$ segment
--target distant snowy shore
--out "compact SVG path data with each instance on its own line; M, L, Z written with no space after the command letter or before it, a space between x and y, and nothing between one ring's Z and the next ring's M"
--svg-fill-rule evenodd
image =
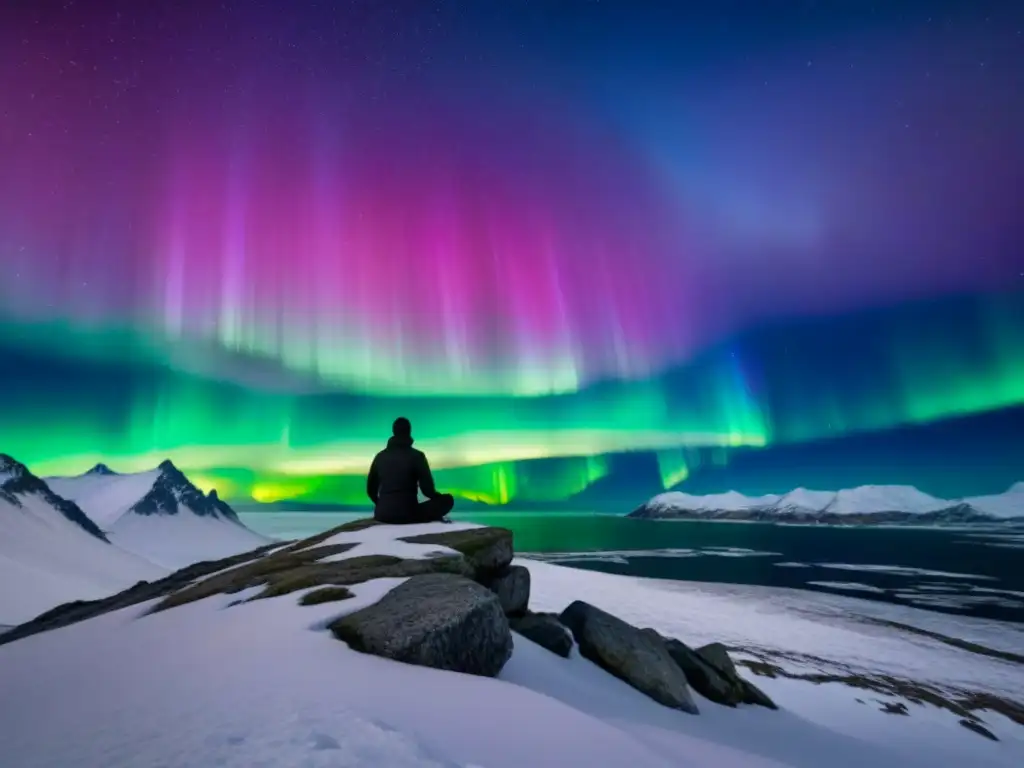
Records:
M631 513L629 517L653 519L682 519L847 525L882 524L927 525L998 524L1024 524L1024 482L1018 482L1001 494L950 500L934 497L911 486L887 485L870 485L836 491L822 491L799 488L782 495L746 496L735 491L701 496L678 492L669 492L657 495Z

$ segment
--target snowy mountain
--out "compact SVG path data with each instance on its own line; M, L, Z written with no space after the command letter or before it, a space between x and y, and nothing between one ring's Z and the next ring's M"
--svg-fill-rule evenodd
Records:
M973 508L985 514L998 518L1011 518L1024 516L1024 482L1016 482L1005 493L999 494L967 498L963 501Z
M23 465L6 455L0 455L0 600L0 625L11 625L26 621L56 605L75 600L100 598L123 589L143 579L149 580L166 575L163 568L112 545L104 534L76 504L54 493L43 480L35 476Z
M47 478L49 485L61 495L74 501L106 534L113 543L167 568L179 568L200 560L216 559L251 550L270 541L245 527L230 506L218 498L216 490L204 495L171 461L164 461L156 469L138 473L118 474L102 463L80 476Z
M27 500L32 501L36 497L87 533L103 541L108 541L101 530L76 504L54 493L46 483L32 474L25 466L6 454L0 454L0 500L16 507L23 507L27 497L33 497Z
M836 491L820 491L798 488L782 496L747 497L734 491L722 494L698 496L677 492L664 493L654 497L628 516L640 518L706 519L839 524L845 525L894 523L941 524L982 523L1024 521L1024 483L1017 483L1003 494L954 500L936 498L910 486L886 485L870 485Z

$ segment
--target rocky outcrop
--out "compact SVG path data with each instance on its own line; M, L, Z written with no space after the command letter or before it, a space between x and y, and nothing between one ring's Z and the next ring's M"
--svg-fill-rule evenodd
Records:
M696 654L713 669L722 680L734 690L739 692L739 703L757 705L772 709L778 709L777 705L765 694L761 690L744 678L740 677L736 667L729 655L725 646L720 643L712 643L696 649Z
M513 641L509 625L496 594L468 578L446 574L430 574L411 578L389 592L377 603L336 620L328 627L335 637L347 642L353 649L400 661L445 670L495 677L512 655Z
M638 629L616 617L582 601L575 601L562 612L559 619L573 634L581 655L660 703L693 714L699 712L691 694L685 674L673 660L660 638Z
M462 554L479 578L490 578L503 574L511 563L513 556L513 536L510 530L497 527L483 527L478 528L426 534L402 538L406 542L416 544L434 544L450 548Z
M575 601L559 615L529 612L531 573L522 565L513 565L512 532L501 528L475 528L399 538L404 541L438 548L415 560L377 554L338 557L358 546L353 540L330 543L336 535L354 533L379 525L371 520L357 520L300 541L268 545L251 552L216 561L195 564L155 582L142 582L106 600L67 603L1 635L0 645L143 602L153 602L147 613L164 611L218 595L247 594L233 603L292 595L303 606L337 604L339 614L356 594L353 586L381 578L406 578L376 603L328 621L329 632L358 651L408 663L485 676L497 675L513 653L515 633L566 659L576 644L582 656L663 705L694 714L699 713L692 691L722 705L758 704L775 708L770 699L739 675L724 646L714 644L693 650L677 639L664 637L652 629L640 629L588 603Z
M531 583L529 570L525 567L520 565L512 565L505 572L489 580L486 586L497 595L504 612L508 616L522 616L527 610L530 594Z
M773 709L777 708L773 701L752 684L740 677L724 646L719 643L714 643L695 650L675 638L664 638L650 628L642 631L660 639L673 660L683 672L692 689L712 702L731 707L741 704L754 704Z
M525 615L510 617L509 621L513 632L517 633L565 659L569 657L574 644L572 634L559 620L558 615L547 613L526 613Z

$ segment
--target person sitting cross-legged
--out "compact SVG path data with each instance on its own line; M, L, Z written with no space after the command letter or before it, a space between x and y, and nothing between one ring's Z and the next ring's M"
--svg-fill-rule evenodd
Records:
M413 447L410 421L402 416L394 421L392 428L393 436L388 440L387 447L374 457L367 476L367 493L374 505L374 517L378 522L394 524L410 524L442 521L454 507L454 497L450 494L442 494L436 490L427 458L423 452ZM417 488L428 499L418 504Z

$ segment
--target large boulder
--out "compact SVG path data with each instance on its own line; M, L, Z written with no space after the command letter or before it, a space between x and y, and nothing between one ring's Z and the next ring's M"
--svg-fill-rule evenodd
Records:
M689 684L697 693L713 702L732 707L744 701L744 691L737 678L730 678L723 674L696 651L690 648L679 640L671 638L663 638L652 630L644 630L662 640L671 657L684 673Z
M529 570L525 567L520 565L512 565L503 573L490 580L486 586L497 595L504 611L508 617L526 614L528 606L531 583Z
M548 613L528 613L521 616L515 616L508 618L512 630L552 652L565 658L569 657L573 644L573 639L571 633L559 620L557 615Z
M723 678L731 685L739 690L740 703L757 705L772 709L778 709L777 705L762 691L756 686L740 676L724 645L720 643L712 643L696 649L696 653Z
M490 677L497 675L511 656L513 644L510 628L497 596L491 591L469 579L451 574L427 574L410 578L389 592L379 602L334 621L328 627L333 634L356 650L411 664Z
M699 711L693 700L685 675L669 654L660 638L643 631L610 614L582 601L575 601L563 611L559 618L560 622L570 629L583 656L661 704L693 714Z
M475 528L403 537L403 541L416 544L431 544L447 547L461 553L474 570L475 579L484 582L504 572L511 563L513 556L513 535L510 530L498 527L482 527Z

